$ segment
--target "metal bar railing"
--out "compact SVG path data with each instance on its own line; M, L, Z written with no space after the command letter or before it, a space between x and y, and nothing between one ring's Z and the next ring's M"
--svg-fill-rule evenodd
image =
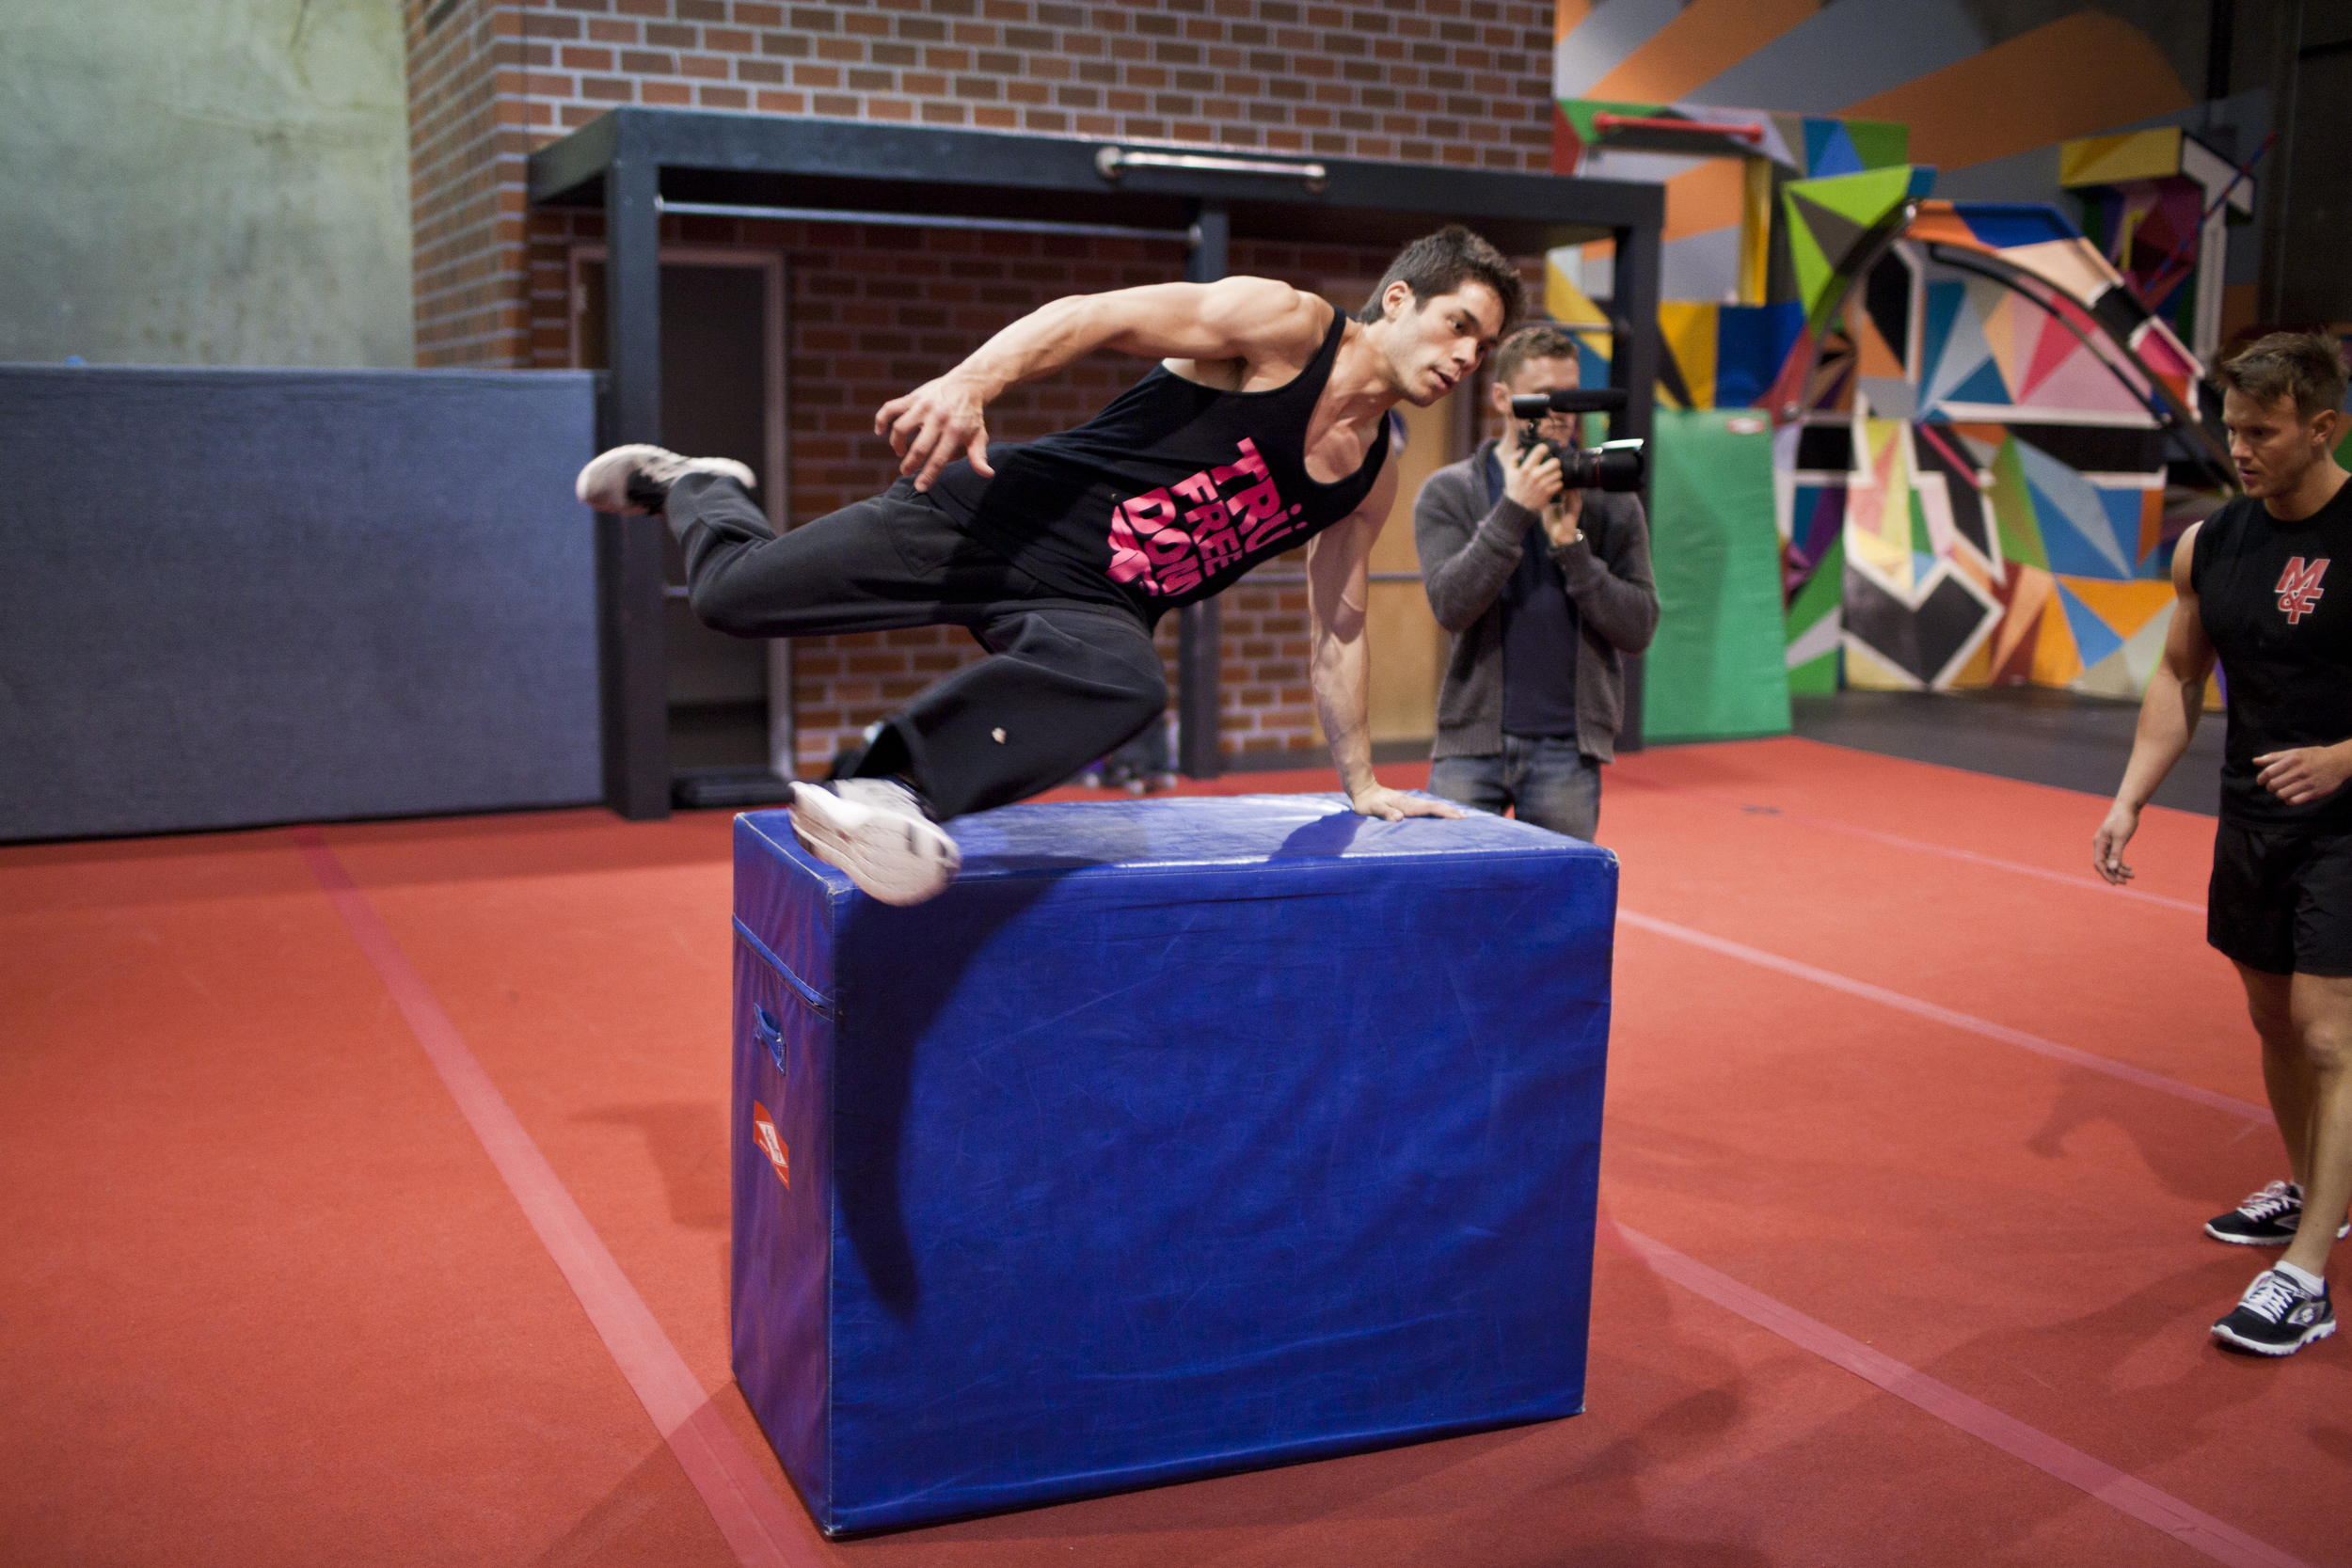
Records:
M1183 230L1163 230L1119 226L963 215L676 201L661 198L656 202L660 213L759 219L851 223L873 226L921 228L1171 241L1192 247L1200 243L1198 225Z
M1104 146L1095 156L1096 166L1105 180L1117 182L1126 168L1135 167L1158 167L1199 172L1232 173L1298 179L1310 192L1321 192L1329 182L1327 166L1314 162L1289 162L1246 159L1200 154L1125 150L1117 146Z

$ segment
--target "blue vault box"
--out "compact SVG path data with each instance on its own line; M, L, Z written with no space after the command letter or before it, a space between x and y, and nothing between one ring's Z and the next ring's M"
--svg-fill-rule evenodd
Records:
M911 910L879 905L800 848L781 810L736 819L732 1346L739 1385L818 1525L829 1534L908 1525L1578 1413L1582 1404L1617 865L1608 851L1498 817L1387 823L1354 816L1337 795L1021 804L957 820L964 870L945 895Z

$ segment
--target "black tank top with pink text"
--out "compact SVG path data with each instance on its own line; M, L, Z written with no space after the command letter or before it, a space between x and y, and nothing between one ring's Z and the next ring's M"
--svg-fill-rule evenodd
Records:
M2319 800L2290 806L2260 784L2258 757L2292 748L2333 745L2352 738L2352 482L2310 516L2291 523L2272 517L2262 500L2241 497L2227 503L2203 522L2194 542L2191 573L2204 632L2217 652L2222 671L2227 718L2220 815L2223 820L2245 828L2331 834L2352 833L2352 784Z
M1389 451L1386 419L1358 471L1327 485L1309 477L1303 457L1310 419L1329 377L1348 322L1337 311L1314 358L1287 384L1255 392L1229 392L1200 385L1158 366L1083 426L1025 444L991 443L992 480L961 459L944 469L930 493L959 527L1050 587L1088 599L1122 598L1152 622L1163 611L1218 593L1262 560L1292 549L1355 512L1371 490Z

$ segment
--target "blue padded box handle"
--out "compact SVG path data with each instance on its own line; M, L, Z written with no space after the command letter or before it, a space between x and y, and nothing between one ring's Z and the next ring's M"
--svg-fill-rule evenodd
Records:
M779 1074L788 1076L780 1024L774 1015L766 1006L755 1005L755 1034L756 1039L765 1046Z

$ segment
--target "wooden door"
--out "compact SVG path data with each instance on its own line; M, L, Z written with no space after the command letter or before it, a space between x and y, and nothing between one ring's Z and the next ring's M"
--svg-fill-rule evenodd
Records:
M1399 404L1406 439L1398 460L1399 482L1394 507L1374 548L1367 623L1371 661L1370 732L1373 743L1390 756L1402 752L1422 754L1435 735L1435 710L1448 647L1448 637L1435 620L1420 580L1412 528L1414 504L1423 482L1439 467L1467 456L1466 421L1456 404L1465 394L1459 392L1425 409Z

